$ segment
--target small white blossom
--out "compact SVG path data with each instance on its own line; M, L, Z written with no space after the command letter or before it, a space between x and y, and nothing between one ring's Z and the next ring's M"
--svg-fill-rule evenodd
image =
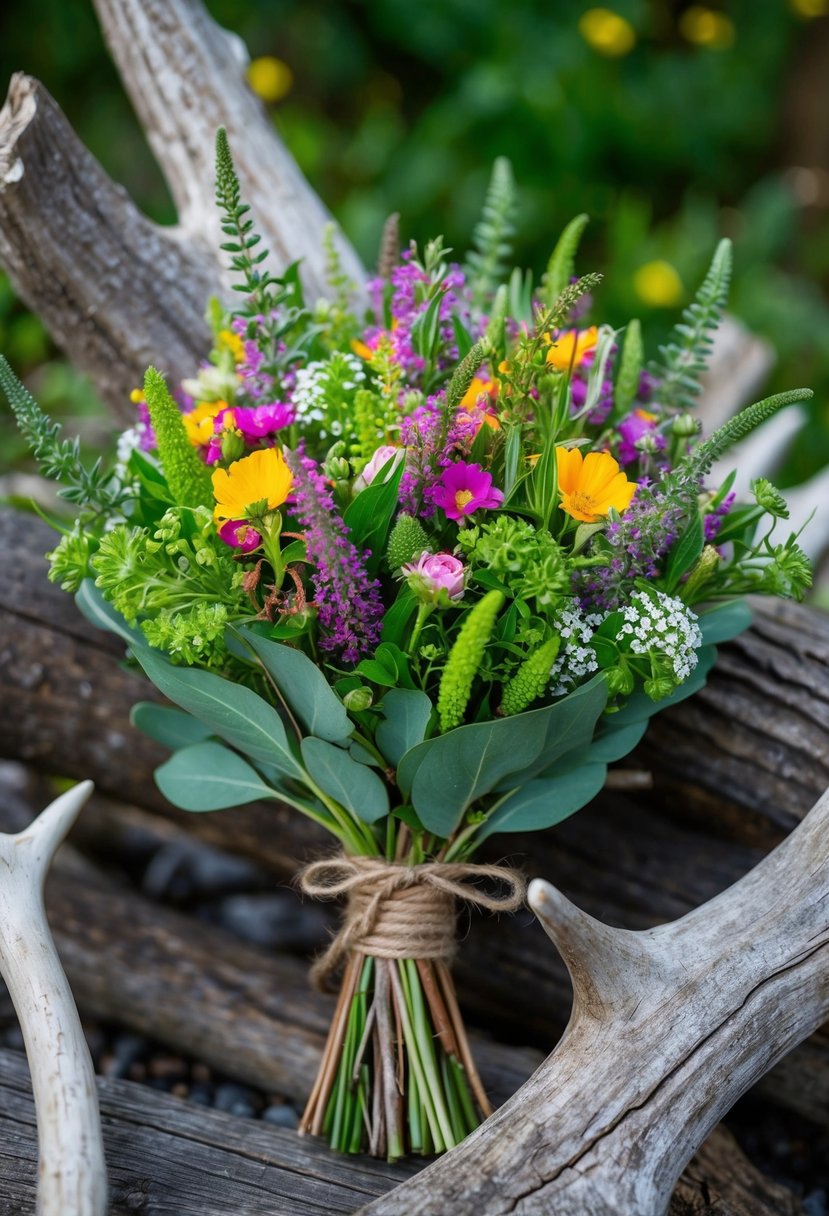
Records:
M629 603L621 610L625 622L618 631L618 637L628 636L630 653L644 655L653 652L669 660L677 683L685 681L698 663L697 651L703 641L696 614L680 600L655 589L651 593L632 591Z
M562 609L552 624L561 637L562 643L550 673L553 695L562 695L570 691L587 676L599 669L596 655L590 645L594 632L603 619L599 614L585 614L578 608Z

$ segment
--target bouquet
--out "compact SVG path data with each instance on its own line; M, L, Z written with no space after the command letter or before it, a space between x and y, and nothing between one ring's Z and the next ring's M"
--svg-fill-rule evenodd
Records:
M510 169L499 160L469 256L455 264L440 239L399 254L396 231L386 229L378 274L365 285L347 282L329 232L330 299L306 305L298 266L271 275L240 192L225 133L217 137L217 196L240 307L209 303L215 346L192 378L171 387L154 367L134 395L139 420L120 440L115 467L87 466L2 362L0 380L34 453L77 512L51 556L51 573L96 623L123 636L134 661L173 705L138 704L133 722L172 751L155 776L168 800L189 811L208 812L266 798L287 804L329 830L339 851L310 865L300 879L305 891L320 898L347 897L343 926L314 970L320 982L340 985L330 1035L301 1126L339 1150L387 1155L438 1153L458 1143L490 1111L467 1041L450 971L459 901L494 911L516 909L524 891L519 873L474 859L492 834L549 828L589 802L605 782L607 767L637 745L652 714L701 688L721 643L749 624L744 592L800 597L810 582L809 564L793 535L775 538L787 504L767 479L753 482L749 501L736 502L732 477L709 485L711 470L728 448L781 406L810 395L802 389L751 405L709 438L703 438L692 408L730 280L730 245L722 241L694 302L651 362L645 363L639 323L617 330L589 318L598 275L572 275L583 216L564 230L541 281L507 266L513 207Z

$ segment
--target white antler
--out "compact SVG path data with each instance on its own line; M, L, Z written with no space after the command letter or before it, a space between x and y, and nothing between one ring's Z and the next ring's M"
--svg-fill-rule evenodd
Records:
M91 781L78 784L51 803L29 827L16 835L0 834L0 971L7 985L21 1025L31 1073L38 1123L39 1155L38 1216L105 1216L107 1201L106 1174L96 1087L91 1060L72 994L58 957L44 911L43 892L46 873L57 850L93 789Z

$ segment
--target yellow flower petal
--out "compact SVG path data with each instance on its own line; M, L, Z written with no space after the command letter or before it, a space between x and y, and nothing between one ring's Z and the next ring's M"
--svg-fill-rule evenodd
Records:
M561 496L560 508L579 522L593 523L606 516L612 508L620 513L627 509L635 493L636 484L629 481L614 458L608 452L589 452L584 458L578 449L568 449L559 446L556 451L559 492Z
M280 451L274 447L255 451L230 465L228 471L218 467L214 472L212 478L215 500L214 519L220 526L227 521L244 519L249 508L258 502L265 501L270 512L283 504L290 491L293 479L292 473Z

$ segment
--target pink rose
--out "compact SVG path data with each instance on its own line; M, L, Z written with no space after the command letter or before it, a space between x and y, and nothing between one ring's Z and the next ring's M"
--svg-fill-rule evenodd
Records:
M466 567L459 559L448 553L429 554L424 552L416 562L407 564L402 567L404 573L409 579L411 585L427 599L434 599L444 592L449 600L457 601L462 598L465 588Z
M358 492L370 485L388 462L393 461L384 479L385 482L392 476L404 455L404 449L393 445L383 445L375 451L354 483L354 490Z

